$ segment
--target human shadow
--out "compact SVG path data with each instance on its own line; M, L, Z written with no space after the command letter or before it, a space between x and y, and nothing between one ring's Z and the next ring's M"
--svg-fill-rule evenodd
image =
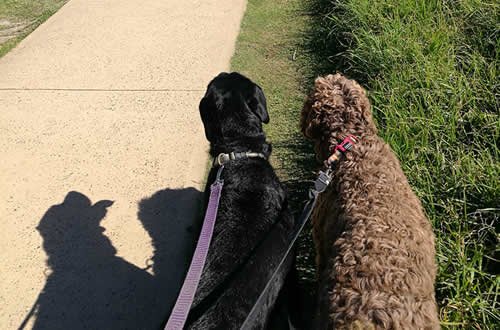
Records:
M151 237L154 250L152 269L154 274L156 291L161 292L162 322L166 321L172 310L190 264L202 223L201 205L202 193L194 188L176 189L168 188L157 192L150 197L140 201L139 206L138 216L144 228Z
M43 239L43 247L48 257L47 264L50 268L45 285L33 307L19 328L23 329L31 317L35 316L33 329L159 329L163 323L179 290L193 250L194 242L193 228L196 228L197 219L191 218L181 219L182 212L179 208L190 200L192 209L193 201L200 193L195 189L163 190L140 202L139 218L152 238L155 249L153 275L117 256L117 251L104 233L105 229L99 225L113 201L103 200L93 204L87 196L75 191L69 192L62 203L51 207L42 218L37 228Z

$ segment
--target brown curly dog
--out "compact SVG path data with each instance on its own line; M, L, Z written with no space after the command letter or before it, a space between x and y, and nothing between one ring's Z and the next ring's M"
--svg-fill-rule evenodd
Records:
M438 329L439 325L434 290L436 271L434 237L430 223L424 214L421 203L411 189L395 155L387 144L376 135L377 131L372 119L370 104L365 92L356 82L338 74L316 79L314 89L306 100L301 114L300 127L306 137L313 140L318 161L324 161L332 154L335 146L352 134L360 140L338 163L333 171L334 179L325 192L320 195L312 217L313 233L317 254L317 269L319 288L317 300L318 306L315 318L316 329Z

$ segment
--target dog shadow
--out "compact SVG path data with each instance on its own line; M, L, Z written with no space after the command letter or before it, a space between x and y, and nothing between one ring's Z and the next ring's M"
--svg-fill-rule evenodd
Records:
M201 193L192 187L186 189L167 189L159 191L140 202L138 216L143 226L151 237L154 250L152 269L154 275L116 255L117 251L104 233L105 229L99 225L114 202L107 200L102 200L92 204L89 198L81 193L73 191L69 192L62 203L49 208L36 227L43 239L43 247L48 256L45 285L33 307L19 328L25 328L29 320L34 316L34 329L159 329L170 313L180 288L194 250L196 238L201 223L195 201L200 201Z
M152 269L156 280L155 289L160 293L161 305L164 306L163 318L160 323L165 323L172 310L188 269L196 246L196 242L200 232L202 223L201 205L202 199L202 193L194 188L187 188L183 189L166 189L158 191L150 197L142 200L139 204L138 216L144 228L151 238L154 251L152 262Z

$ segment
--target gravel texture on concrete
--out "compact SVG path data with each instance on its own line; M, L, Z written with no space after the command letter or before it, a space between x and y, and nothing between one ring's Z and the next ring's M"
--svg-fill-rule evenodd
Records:
M0 60L0 206L0 257L3 265L0 277L0 328L71 329L148 329L158 327L167 317L187 268L199 225L198 210L207 159L207 144L198 111L198 104L209 81L219 72L228 70L246 1L198 0L170 1L108 0L72 0Z

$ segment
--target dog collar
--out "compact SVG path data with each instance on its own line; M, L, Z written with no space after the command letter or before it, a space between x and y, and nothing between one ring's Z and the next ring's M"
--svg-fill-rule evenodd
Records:
M359 142L358 138L352 135L344 139L342 143L341 143L335 147L334 152L327 160L325 163L326 167L330 169L334 162L339 160L341 155L350 150L353 146Z
M237 152L225 153L221 153L216 157L214 159L213 165L214 167L218 166L222 166L230 162L230 161L243 159L254 158L258 158L267 159L265 155L262 153L258 153L249 151L247 152Z

